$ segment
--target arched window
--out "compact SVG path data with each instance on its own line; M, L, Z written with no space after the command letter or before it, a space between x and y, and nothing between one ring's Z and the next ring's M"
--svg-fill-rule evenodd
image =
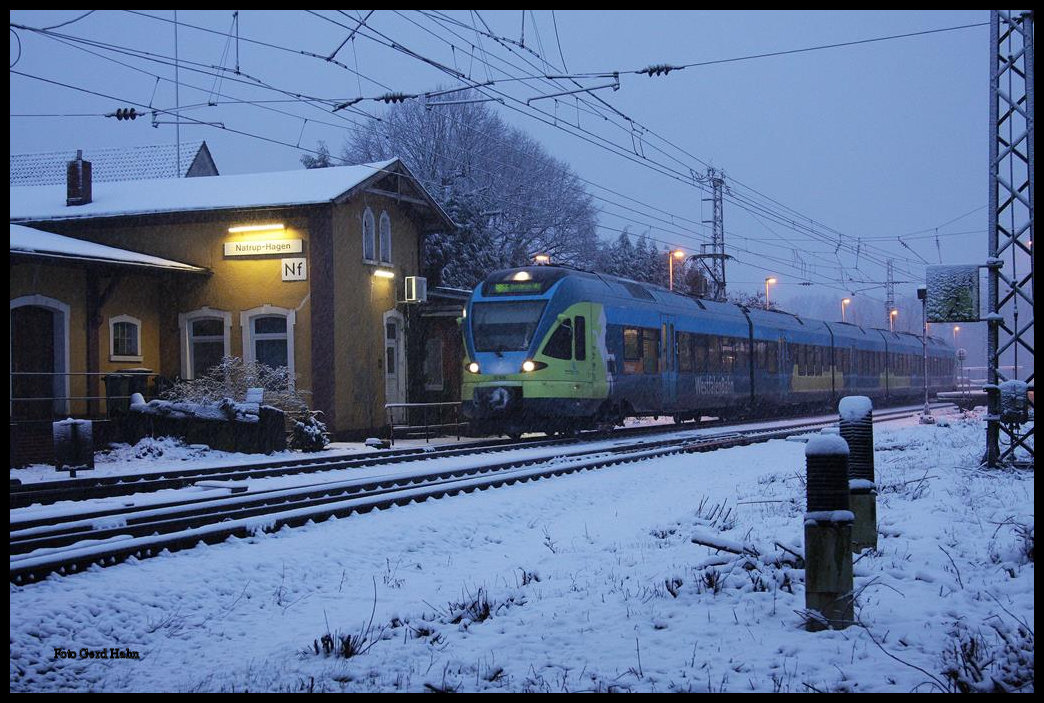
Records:
M382 211L379 222L379 251L381 263L392 264L391 241L391 225L390 218L386 212Z
M261 363L273 368L287 367L292 384L294 377L294 339L295 311L270 305L266 305L240 313L243 331L244 361Z
M109 339L110 361L142 361L141 344L141 319L126 315L120 315L109 319Z
M363 252L363 260L369 262L376 261L375 240L375 221L373 213L368 206L363 213L362 226Z
M179 315L179 324L182 347L182 376L187 379L194 379L203 376L213 367L221 363L222 359L230 354L230 341L231 313L205 307L198 310Z

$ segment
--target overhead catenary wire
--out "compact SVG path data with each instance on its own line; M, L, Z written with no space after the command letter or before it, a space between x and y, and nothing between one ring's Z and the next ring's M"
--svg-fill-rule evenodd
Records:
M747 208L753 213L758 213L767 218L790 229L795 232L803 232L813 241L819 241L826 242L831 241L831 235L810 218L804 223L786 215L787 210L769 205L756 196L743 191L742 184L735 180L731 180L738 185L737 190L742 191L734 197L736 206ZM684 173L680 168L668 167L658 165L659 172L691 185L691 181L684 177ZM260 43L281 50L294 52L306 56L318 59L324 58L320 52L311 52L296 50L284 47L277 47L264 42ZM654 206L643 204L642 207L648 207L662 214L661 219L672 219L676 216ZM631 151L618 145L609 150L619 155L630 155ZM531 48L532 44L528 45L515 43L515 45L536 56L541 56L534 53ZM602 138L588 131L580 129L581 135L586 134L589 139L596 140ZM356 69L355 74L359 80L373 80ZM554 121L554 116L539 110L537 114L542 114L545 121L549 118ZM585 114L593 115L598 114L594 107L588 107L585 102L584 108L591 111ZM542 69L550 64L542 56L538 59L543 63ZM321 98L315 97L314 105L322 105ZM422 61L425 57L414 52L414 57ZM864 257L868 256L870 251L868 247L863 249ZM485 24L480 15L474 12L472 17L476 17ZM149 16L156 20L169 21L165 18L158 18L154 16ZM481 32L480 29L472 27L469 31ZM650 159L637 159L637 164ZM244 101L254 103L260 105L260 101ZM482 58L488 63L488 59L485 54ZM561 39L556 37L557 42L561 45ZM864 238L864 241L871 241L871 238ZM270 140L279 144L279 140ZM492 70L487 63L487 70ZM348 67L339 65L340 69ZM212 75L222 75L220 72ZM429 58L429 65L436 65L431 63ZM304 98L300 100L304 105ZM654 134L649 138L656 138ZM307 119L299 116L298 119ZM359 21L353 18L353 22ZM563 68L564 66L564 54L563 56ZM617 115L623 115L617 111ZM245 134L247 131L239 131ZM291 100L296 101L297 97ZM871 262L872 259L865 259ZM253 41L248 38L247 41ZM626 119L626 116L620 118Z
M314 57L319 55L315 52L307 52L296 50L296 53L300 53L308 56L312 56ZM146 15L146 16L165 21L170 21L165 18L157 17L150 15ZM275 47L287 51L294 52L295 50L284 47ZM789 226L793 226L793 223L788 223L784 221L777 219L781 224L786 224ZM266 42L260 43L264 45L270 47L276 46ZM383 95L376 98L371 98L377 100L382 99ZM193 25L189 25L199 29L206 29L204 28L200 28ZM616 110L617 114L623 114L618 112ZM741 202L740 204L741 208L743 205ZM317 97L316 100L320 100ZM356 29L359 27L355 28Z
M877 256L877 262L883 265L885 257L890 257L894 255L885 252L883 252ZM792 220L789 224L785 219L776 218L781 224L785 224L789 226L793 226L795 224ZM815 234L814 230L810 230L802 224L800 226L805 228L807 232L808 231ZM736 202L740 207L744 207L743 202ZM816 224L811 218L804 218L809 220L813 225ZM851 245L843 245L850 250L852 249ZM620 113L614 109L615 113L622 115L622 113ZM765 207L761 205L761 209L765 210ZM842 233L837 233L838 236L844 236L840 234ZM799 215L799 217L804 217L806 216Z

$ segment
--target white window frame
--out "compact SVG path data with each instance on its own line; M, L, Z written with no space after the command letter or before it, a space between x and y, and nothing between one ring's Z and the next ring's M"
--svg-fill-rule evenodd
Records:
M142 349L142 323L140 319L129 315L121 315L109 318L109 360L115 362L140 362L143 360ZM116 353L115 336L115 326L122 323L129 323L134 325L136 340L137 355L119 355Z
M242 312L240 316L242 332L244 361L249 363L257 361L255 342L270 339L283 339L283 334L275 335L267 334L255 335L253 331L253 318L272 316L286 318L287 327L285 335L287 346L288 372L291 386L295 385L295 359L294 346L296 311L266 304Z
M381 264L392 264L392 238L390 217L386 211L382 211L379 220L379 232L378 249L377 254Z
M369 207L366 207L362 216L362 257L364 262L373 263L377 263L377 257L376 224L373 212Z
M192 323L200 319L221 319L223 323L223 356L229 356L230 350L231 312L214 309L205 306L200 309L186 313L179 314L179 335L181 343L181 377L188 380L194 379L193 364L193 348Z

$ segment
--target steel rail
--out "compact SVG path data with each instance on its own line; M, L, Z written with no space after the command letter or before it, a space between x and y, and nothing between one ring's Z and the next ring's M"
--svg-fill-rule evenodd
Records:
M313 487L268 490L252 495L214 498L174 507L137 510L120 517L116 514L80 516L63 526L13 524L10 581L16 584L30 583L53 573L73 573L94 564L111 565L131 557L144 558L161 552L189 548L200 543L215 544L233 536L244 537L373 510L521 482L681 453L702 452L765 441L836 424L833 419L708 437L672 438L598 450L595 454L581 448L565 455L548 455L430 474L328 483ZM873 420L882 421L916 412L906 411L898 414L880 415ZM107 527L97 521L107 519L118 524Z

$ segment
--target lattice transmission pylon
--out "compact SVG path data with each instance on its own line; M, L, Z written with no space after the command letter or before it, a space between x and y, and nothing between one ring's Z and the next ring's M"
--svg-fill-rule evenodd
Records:
M1033 464L1033 423L1028 421L1024 404L1026 396L1032 392L1034 375L1033 315L1033 132L1033 11L991 10L990 101L988 275L988 335L987 346L989 413L987 422L985 463L992 467L1017 464Z

